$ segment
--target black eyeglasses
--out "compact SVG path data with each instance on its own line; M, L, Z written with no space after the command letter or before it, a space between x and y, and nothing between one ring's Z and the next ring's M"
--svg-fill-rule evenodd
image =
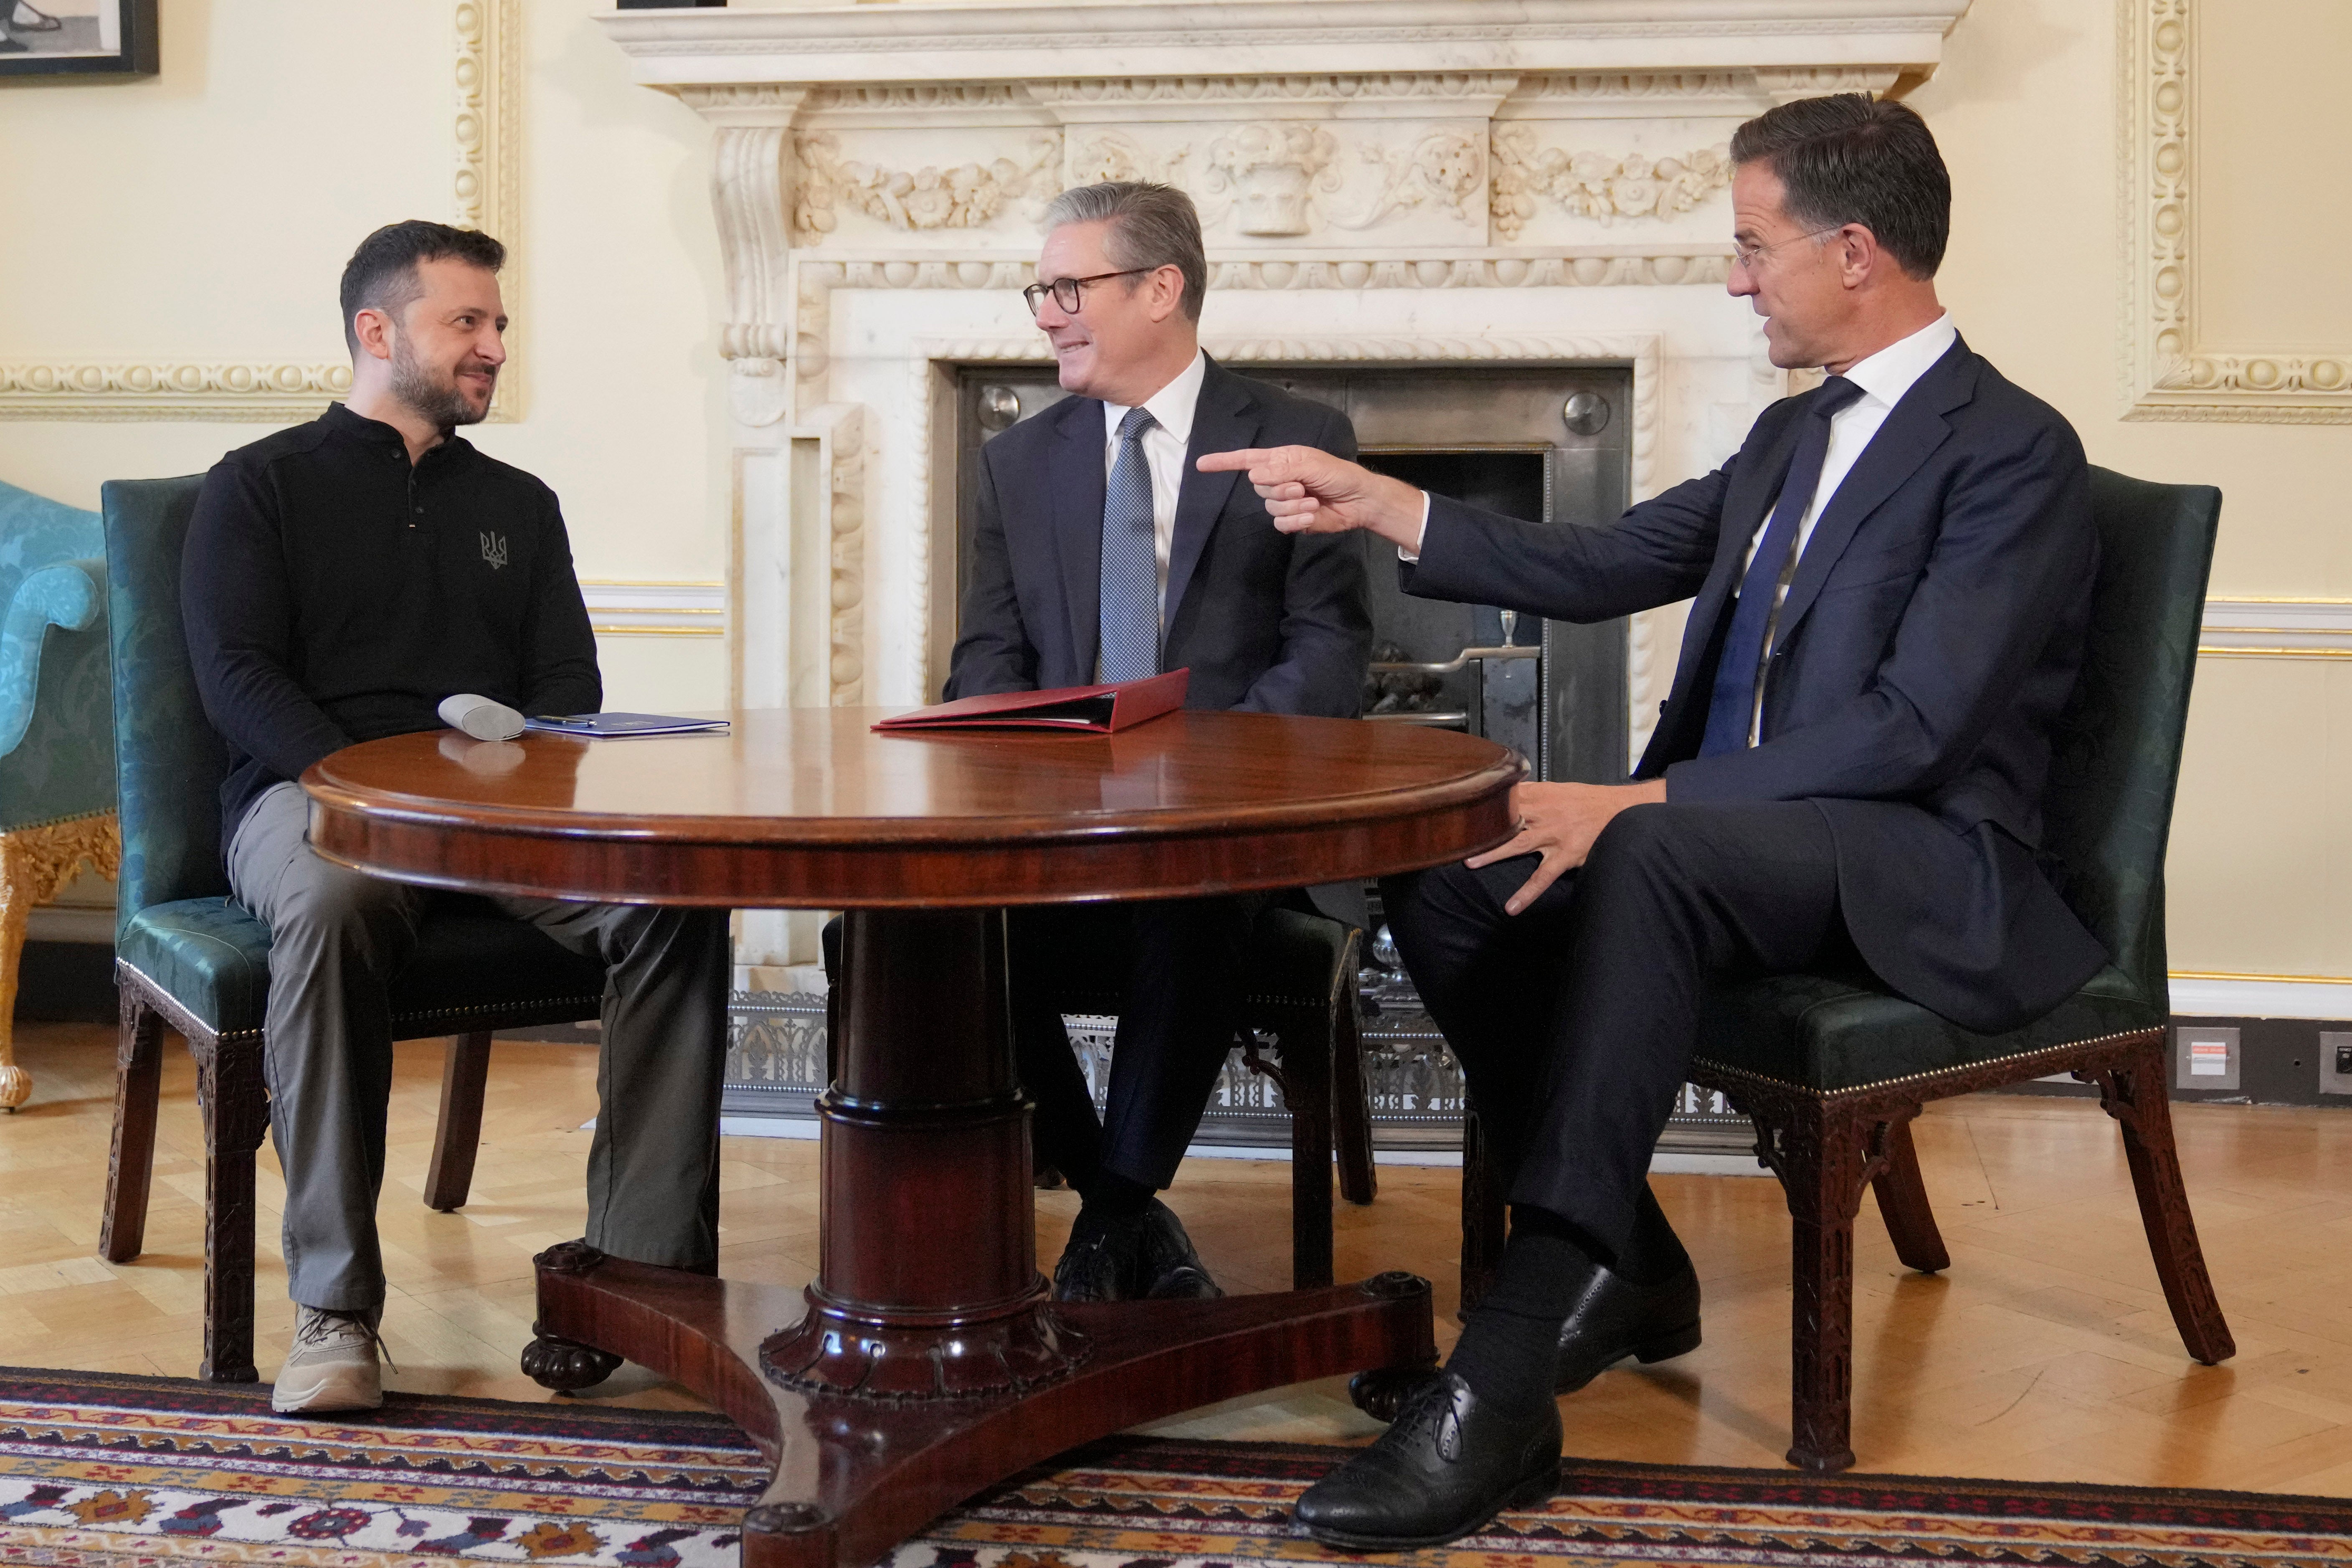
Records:
M1065 278L1056 279L1050 283L1033 283L1023 289L1022 294L1034 317L1041 308L1044 300L1050 292L1064 313L1076 314L1081 310L1083 286L1114 279L1150 272L1158 268L1143 268L1110 272L1081 278Z

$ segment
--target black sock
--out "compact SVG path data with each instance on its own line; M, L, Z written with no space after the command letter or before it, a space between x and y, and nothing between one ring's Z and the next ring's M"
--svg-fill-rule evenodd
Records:
M1102 1223L1142 1214L1156 1194L1156 1188L1100 1167L1079 1185L1082 1200L1081 1217Z
M1610 1265L1612 1270L1633 1283L1644 1286L1657 1285L1692 1269L1693 1265L1685 1249L1645 1182L1639 1195L1634 1227L1623 1254Z
M1553 1397L1560 1326L1594 1261L1573 1226L1548 1211L1515 1205L1507 1241L1495 1284L1468 1316L1446 1369L1461 1375L1480 1397L1507 1406L1529 1405Z

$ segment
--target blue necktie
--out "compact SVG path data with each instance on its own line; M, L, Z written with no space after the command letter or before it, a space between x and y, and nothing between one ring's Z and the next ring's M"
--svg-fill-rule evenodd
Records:
M1701 758L1747 748L1754 719L1756 693L1780 584L1819 482L1829 442L1832 417L1863 395L1861 386L1840 376L1830 376L1814 399L1773 513L1746 572L1716 673L1700 754Z
M1099 679L1105 683L1140 679L1157 673L1159 645L1156 536L1151 478L1140 439L1157 422L1139 406L1127 412L1118 430L1118 449L1108 481L1101 540L1099 628Z

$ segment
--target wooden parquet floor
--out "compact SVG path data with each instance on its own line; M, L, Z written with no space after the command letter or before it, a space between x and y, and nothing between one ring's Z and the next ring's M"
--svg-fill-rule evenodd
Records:
M1937 1278L1903 1271L1866 1202L1858 1239L1854 1444L1867 1470L2352 1494L2352 1111L2186 1107L2176 1110L2191 1197L2239 1356L2215 1369L2185 1359L2149 1264L2116 1131L2091 1101L1983 1096L1929 1107L1916 1137L1954 1266ZM94 1026L24 1025L17 1049L38 1080L33 1103L0 1122L0 1363L189 1375L199 1359L204 1173L191 1067L170 1040L147 1254L120 1268L94 1256L111 1118L112 1031ZM494 1058L473 1200L457 1215L430 1213L419 1199L436 1109L441 1046L428 1040L401 1047L381 1225L393 1295L383 1324L400 1389L547 1399L515 1369L531 1319L531 1253L582 1232L585 1121L594 1113L593 1053L582 1047L502 1043ZM1707 1297L1705 1345L1672 1363L1613 1371L1562 1405L1571 1452L1621 1460L1777 1465L1788 1440L1788 1216L1769 1178L1666 1176L1657 1190L1697 1261ZM723 1268L730 1276L803 1283L815 1261L814 1144L793 1140L728 1139L724 1164ZM1236 1292L1287 1284L1286 1166L1195 1160L1170 1195L1221 1281ZM1377 1204L1339 1213L1339 1276L1409 1268L1436 1283L1444 1339L1454 1304L1457 1173L1384 1165ZM1351 1442L1373 1430L1327 1382L1194 1412L1154 1429L1184 1434ZM264 1149L257 1358L272 1373L292 1327L275 1236L275 1163ZM603 1403L690 1406L687 1392L629 1366L595 1395ZM1040 1194L1039 1256L1055 1257L1076 1205L1067 1194Z

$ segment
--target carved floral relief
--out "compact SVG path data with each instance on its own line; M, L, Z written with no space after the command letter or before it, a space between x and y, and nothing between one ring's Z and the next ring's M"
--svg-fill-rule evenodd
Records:
M1115 132L1095 133L1075 143L1066 171L1067 184L1073 186L1113 181L1144 181L1183 186L1182 170L1192 153L1191 143L1181 143L1155 156L1129 137Z
M1361 212L1334 220L1337 227L1364 229L1395 213L1428 205L1447 207L1466 220L1473 216L1473 203L1486 174L1486 157L1480 139L1461 129L1448 128L1432 132L1408 150L1393 151L1374 142L1360 150L1363 162L1378 170L1381 184Z
M1625 156L1541 147L1528 126L1511 126L1496 130L1493 137L1494 161L1490 202L1496 230L1504 238L1515 238L1539 209L1539 198L1556 202L1570 215L1612 224L1620 219L1666 218L1693 211L1713 195L1729 186L1732 169L1727 148L1703 149L1677 157L1654 158L1639 153Z
M826 234L835 229L840 206L861 212L897 229L910 231L982 227L1013 206L1034 217L1058 187L1056 174L1062 150L1057 137L1033 136L1021 160L1006 157L949 167L927 166L910 171L843 158L837 138L820 132L799 138L802 174L794 226L803 234Z

